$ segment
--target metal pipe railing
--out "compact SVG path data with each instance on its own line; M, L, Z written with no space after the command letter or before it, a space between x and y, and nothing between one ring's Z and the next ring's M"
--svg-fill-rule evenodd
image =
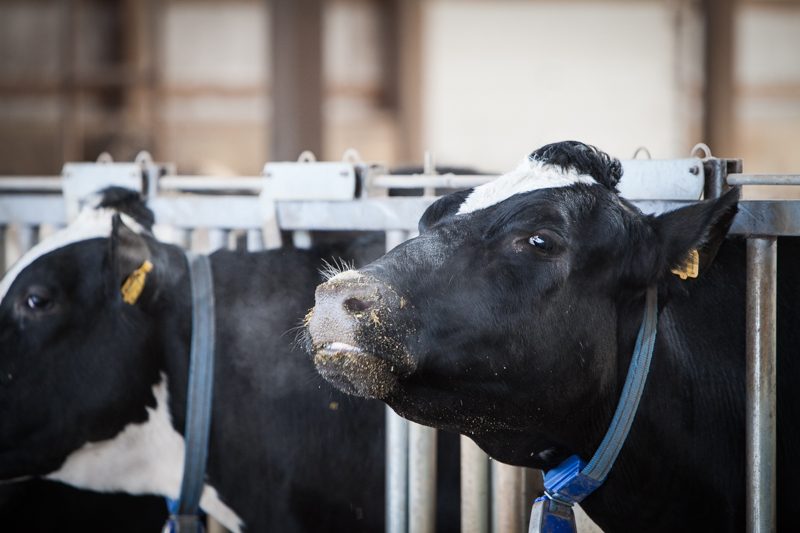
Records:
M748 240L747 337L747 437L748 527L750 531L769 531L775 528L775 381L775 347L776 235L800 235L800 202L782 201L742 201L730 233L747 236L760 235ZM230 229L246 230L248 250L263 250L264 240L258 197L265 179L260 176L227 178L167 175L158 179L156 196L149 201L160 222L175 228L178 244L192 249L194 228L207 228L210 249L228 248ZM386 486L387 532L428 531L435 519L435 438L435 431L408 423L387 408L387 467ZM386 230L387 251L408 238L422 212L436 198L430 196L418 198L374 198L346 201L309 201L275 202L282 229L291 230L298 241L307 241L305 232L312 229ZM518 529L514 510L526 484L516 469L494 463L490 469L488 457L470 440L462 436L462 531L479 533ZM9 229L12 223L21 254L38 242L40 225L66 223L61 177L16 177L0 179L0 195L7 191L11 196L0 198L0 268L8 267ZM719 196L727 185L800 185L800 175L740 174L740 161L709 158L703 161L706 176L705 197ZM421 188L425 190L473 187L497 178L493 175L379 175L367 180L371 188ZM680 206L682 201L668 190L664 200L634 202L647 212L657 212ZM677 160L670 163L676 172L698 175L696 160ZM644 177L669 166L647 166L649 170L634 180L644 182ZM226 209L220 210L218 201L225 200ZM636 165L629 167L636 175Z
M776 407L776 334L777 240L773 237L754 237L747 240L747 300L746 315L747 319L746 352L746 434L747 486L746 501L747 531L753 533L767 533L776 531L776 434L777 430Z
M461 533L489 533L490 527L489 494L490 490L490 476L489 457L469 438L462 435L460 439L461 467Z
M800 175L757 174L729 174L727 177L727 184L732 186L763 185L800 185Z
M409 533L434 533L436 526L436 515L437 447L437 431L433 428L414 423L409 423L409 468L408 497Z
M7 261L6 242L7 241L6 237L8 229L7 225L0 224L0 272L4 273L8 267Z
M491 529L493 533L516 532L522 532L527 525L524 521L525 517L525 503L523 499L525 493L523 485L524 477L524 469L508 465L491 460Z

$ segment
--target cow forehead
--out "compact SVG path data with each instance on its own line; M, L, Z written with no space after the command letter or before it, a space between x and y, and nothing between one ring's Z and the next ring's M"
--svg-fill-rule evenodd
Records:
M82 212L75 221L65 228L55 233L32 248L19 259L5 275L0 282L0 304L1 306L8 291L15 280L24 270L42 256L75 243L96 238L106 238L110 236L112 229L113 218L117 211L105 208L87 209ZM142 227L131 218L125 214L121 215L126 226L139 233L143 231Z
M577 184L597 184L596 180L590 175L579 173L572 168L566 168L526 158L517 168L488 183L476 187L460 206L457 215L466 214L495 205L515 195L542 189L565 187Z

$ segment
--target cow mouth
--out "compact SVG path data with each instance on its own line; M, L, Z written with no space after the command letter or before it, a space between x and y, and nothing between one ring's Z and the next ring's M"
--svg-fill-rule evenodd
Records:
M314 347L314 362L317 370L324 379L345 393L367 398L383 399L389 396L398 386L398 378L395 372L395 367L390 361L380 358L358 346L341 342L331 342L318 345Z

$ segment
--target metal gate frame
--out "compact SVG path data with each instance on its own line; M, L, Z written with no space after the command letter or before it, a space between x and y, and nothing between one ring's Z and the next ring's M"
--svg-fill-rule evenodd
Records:
M272 244L265 236L265 204L271 209L280 229L293 232L295 244L307 246L311 230L385 230L387 251L416 234L416 223L426 207L438 198L431 191L473 187L498 177L489 175L461 176L427 174L388 176L382 167L354 162L361 192L348 199L269 199L259 198L268 178L263 176L224 178L175 175L174 165L158 164L145 154L136 158L134 175L159 223L178 229L177 244L190 247L194 230L207 227L210 250L227 247L231 231L246 231L248 250L256 251ZM753 532L773 531L776 526L776 314L777 236L800 236L800 200L743 200L729 233L746 237L747 241L747 530ZM386 530L390 533L428 533L435 529L436 431L401 419L387 407L387 431ZM524 531L529 500L522 470L492 462L468 439L462 436L462 532ZM677 208L697 200L670 189L670 178L685 179L687 172L700 178L705 198L718 197L728 187L740 185L800 185L800 175L742 175L741 160L709 158L661 161L626 161L626 178L639 176L643 188L638 192L656 189L657 194L627 195L645 213L659 213ZM25 176L0 178L0 270L7 268L6 237L9 226L16 226L18 243L22 254L38 241L41 225L64 226L75 211L66 183L75 181L76 165L66 164L63 176L39 177ZM424 188L424 197L387 197L388 188ZM109 172L114 164L105 157L97 163L83 166L84 170ZM121 183L100 178L96 183Z

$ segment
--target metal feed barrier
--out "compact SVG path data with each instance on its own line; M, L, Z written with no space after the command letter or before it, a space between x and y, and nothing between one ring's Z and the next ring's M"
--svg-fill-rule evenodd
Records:
M33 246L43 235L68 223L93 192L114 184L140 191L157 218L156 234L160 239L205 252L232 246L231 233L243 238L251 252L281 244L281 231L291 232L293 243L300 248L311 245L311 230L385 231L387 251L416 234L417 220L435 199L436 189L463 189L484 183L496 177L487 175L457 176L426 173L406 176L388 175L383 166L362 163L354 152L348 152L342 162L317 162L306 152L297 163L267 163L261 176L228 178L177 175L173 165L156 163L144 152L132 163L114 163L105 155L94 163L66 163L60 177L0 177L0 268L5 269L16 259L5 252L13 248L18 256ZM765 532L775 529L775 467L776 237L800 234L800 201L772 200L768 201L742 201L730 232L748 237L747 352L747 383L748 531ZM673 160L624 160L625 173L619 190L646 212L658 213L719 195L729 186L800 184L800 175L762 176L741 174L741 160L712 158L708 152L705 157ZM435 531L436 431L404 420L387 408L386 529L389 533L424 533ZM530 476L524 470L493 462L469 440L461 437L461 484L462 532L471 533L525 531L530 501ZM423 196L389 197L388 189L423 189Z

